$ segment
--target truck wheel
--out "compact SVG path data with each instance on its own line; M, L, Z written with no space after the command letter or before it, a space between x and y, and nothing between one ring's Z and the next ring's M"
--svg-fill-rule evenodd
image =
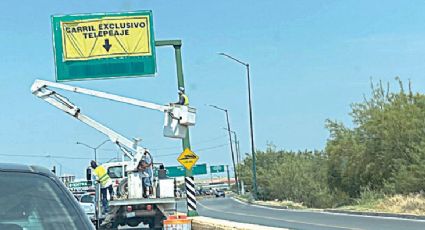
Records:
M128 178L126 178L122 180L121 181L118 186L117 189L117 195L120 196L121 196L125 195L128 191Z

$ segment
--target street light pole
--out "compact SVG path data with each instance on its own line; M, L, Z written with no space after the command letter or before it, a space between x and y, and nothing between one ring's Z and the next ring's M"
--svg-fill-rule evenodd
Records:
M239 164L240 162L240 157L239 142L237 138L237 133L235 131L231 130L229 131L232 133L233 133L235 140L234 140L236 155L236 163ZM228 130L227 128L223 128L223 129Z
M94 152L94 158L97 163L97 149L98 149L107 142L110 141L109 139L104 141L96 147L93 147L87 144L80 142L77 141L76 144L82 145L87 147L88 148L92 149Z
M235 138L234 143L235 143L236 157L236 161L237 167L240 163L240 155L239 142L237 138L237 133L235 131L231 130L230 129L231 134L232 132ZM240 194L242 190L241 173L238 169L237 171L238 179L239 185L238 183L239 189ZM228 130L227 128L223 128L223 129Z
M250 132L251 142L252 162L253 186L253 194L255 200L257 197L258 192L257 188L256 167L256 157L255 153L254 136L253 125L252 110L251 93L249 64L241 61L227 54L223 53L219 53L219 54L237 62L240 64L244 65L246 68L247 75L248 89L248 98L249 102L248 103L249 107L250 123Z
M231 153L232 161L234 169L234 173L235 181L237 189L237 193L239 194L239 186L237 172L236 167L234 154L233 147L233 143L231 133L229 118L228 111L227 109L221 108L217 106L213 105L209 105L209 106L214 108L225 112L226 113L227 127L229 138Z

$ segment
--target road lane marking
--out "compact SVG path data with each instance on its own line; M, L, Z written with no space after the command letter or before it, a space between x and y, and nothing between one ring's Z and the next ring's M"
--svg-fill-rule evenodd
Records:
M318 226L322 227L343 229L354 230L360 230L362 229L356 228L351 228L338 226L322 224L315 223L311 223L293 220L282 219L270 217L260 216L248 214L240 214L229 212L224 211L215 209L214 208L210 208L206 206L199 202L199 206L201 206L205 208L216 212L229 214L232 215L246 216L253 217L268 219L272 220L283 221L291 223L303 224L308 225Z
M247 206L252 206L260 208L275 210L278 210L292 212L313 213L319 213L327 215L336 215L347 216L363 218L385 219L389 219L401 221L420 222L425 222L425 220L417 219L411 219L396 217L379 216L363 215L344 213L337 213L322 211L312 211L300 210L288 209L276 208L264 206L253 204L248 204L233 197L229 199L231 199L237 202Z

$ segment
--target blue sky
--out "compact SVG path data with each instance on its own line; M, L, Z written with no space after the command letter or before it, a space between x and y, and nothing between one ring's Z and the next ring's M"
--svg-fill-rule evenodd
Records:
M350 124L350 104L359 101L370 92L370 79L390 81L395 90L395 76L406 81L411 78L414 91L423 92L425 65L425 23L425 3L421 1L204 1L154 1L106 0L76 1L18 0L0 2L0 20L2 52L0 59L1 78L0 103L0 145L0 162L17 162L42 165L47 167L62 164L62 172L71 173L81 176L93 155L91 150L74 143L78 141L94 146L104 141L106 137L33 96L29 89L35 79L55 80L50 16L56 14L153 10L156 40L182 39L185 82L191 104L198 109L197 125L191 131L192 147L200 157L200 163L217 164L230 164L230 158L224 113L204 105L213 104L229 109L232 128L238 133L242 154L250 151L246 77L244 67L216 54L223 51L249 63L251 67L255 140L256 148L262 150L270 143L287 150L323 149L329 135L323 123L328 117ZM128 137L141 137L143 146L152 149L156 161L177 166L176 158L181 150L181 141L168 139L162 136L162 113L84 96L66 94L89 115ZM76 82L70 84L164 104L177 100L174 56L172 48L157 48L158 75L154 78L145 78ZM99 158L106 160L116 156L115 147L108 143L99 150ZM34 157L24 157L18 155L34 155ZM48 155L55 157L38 157Z

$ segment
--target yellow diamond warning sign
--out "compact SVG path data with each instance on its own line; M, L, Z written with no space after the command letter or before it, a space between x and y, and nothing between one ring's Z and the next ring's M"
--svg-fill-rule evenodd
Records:
M188 148L186 148L180 155L177 159L179 163L183 165L186 169L190 170L195 164L199 158L197 155Z
M147 56L152 55L152 50L150 38L150 22L148 16L124 16L120 17L106 17L94 19L90 19L69 21L61 21L63 56L64 61L73 60L85 60L101 58L128 56Z

